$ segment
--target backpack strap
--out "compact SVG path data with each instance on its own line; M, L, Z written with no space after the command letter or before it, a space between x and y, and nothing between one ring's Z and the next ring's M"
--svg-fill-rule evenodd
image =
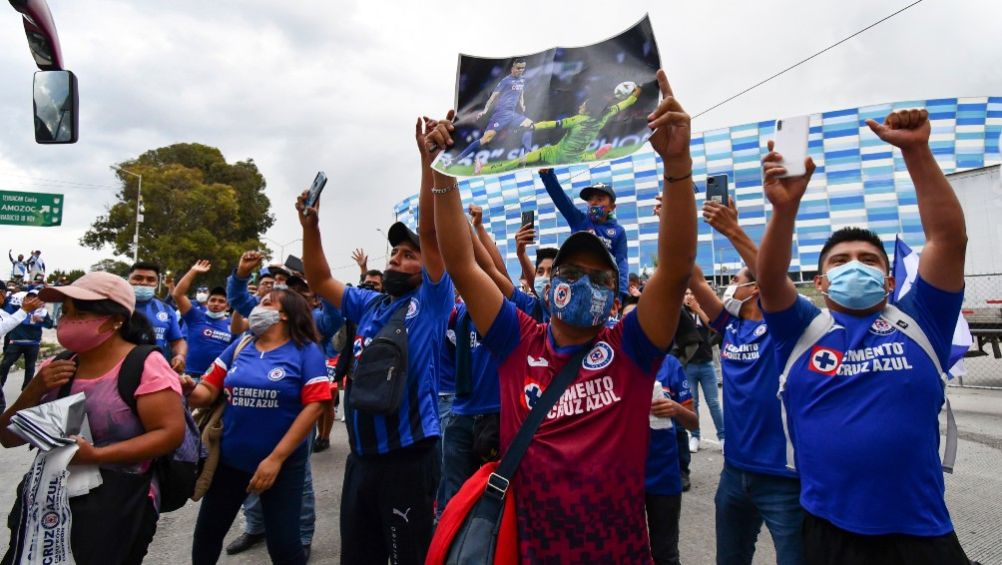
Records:
M783 395L788 376L795 363L823 337L830 331L834 324L834 319L828 309L822 309L810 323L795 344L779 377L779 384L777 397L780 401L782 428L784 432L786 447L786 468L796 471L794 449L788 423L788 418Z
M882 312L882 316L897 329L914 342L922 349L932 362L941 380L947 413L947 421L946 438L942 466L944 472L952 473L955 465L958 443L958 431L955 418L947 392L948 375L943 369L937 354L931 342L926 334L913 318L895 306L888 304Z
M119 371L117 382L118 393L122 399L130 408L137 417L139 417L135 393L139 386L147 357L154 352L159 352L159 348L154 345L138 345L126 355Z
M70 395L73 382L75 378L75 372L66 383L61 386L57 394L57 398L63 398ZM74 351L64 350L55 356L53 360L70 360L76 355Z
M472 381L472 346L470 338L471 328L469 312L465 315L457 317L455 332L456 337L455 356L455 392L456 396L466 397L472 393L473 386Z

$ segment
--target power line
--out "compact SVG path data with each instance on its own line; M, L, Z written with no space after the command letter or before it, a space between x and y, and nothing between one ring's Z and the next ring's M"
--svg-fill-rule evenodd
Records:
M63 186L77 188L100 190L119 190L121 187L106 185L102 185L57 179L50 179L34 177L27 175L22 175L14 173L0 173L0 178L9 177L19 177L13 182L29 183L27 182L52 186Z
M755 84L730 97L692 116L693 120L733 100L770 81L803 64L874 27L886 21L924 1L925 0L917 0L867 26L790 66Z

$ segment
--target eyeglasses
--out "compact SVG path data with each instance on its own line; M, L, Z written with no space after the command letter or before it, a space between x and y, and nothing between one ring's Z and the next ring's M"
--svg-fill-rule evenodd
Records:
M570 283L574 283L582 277L587 275L592 283L611 288L614 288L616 282L614 273L610 270L597 270L589 269L573 265L566 264L555 267L552 273L552 277L558 277L565 280Z

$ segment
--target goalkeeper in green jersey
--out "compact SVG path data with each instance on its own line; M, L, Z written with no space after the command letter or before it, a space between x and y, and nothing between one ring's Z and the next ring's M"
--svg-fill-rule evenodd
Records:
M626 98L613 105L601 108L589 108L590 99L586 99L580 106L577 115L559 120L535 122L532 127L537 130L543 129L562 128L568 131L556 144L544 146L527 153L517 159L479 166L474 170L475 174L495 174L529 166L558 165L599 159L611 149L611 145L604 145L593 152L587 153L587 148L598 136L609 120L615 115L637 102L641 90L638 85Z

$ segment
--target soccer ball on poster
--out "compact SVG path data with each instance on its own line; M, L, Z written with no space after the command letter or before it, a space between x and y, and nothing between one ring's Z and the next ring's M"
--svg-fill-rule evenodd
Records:
M621 100L626 98L635 90L637 86L634 82L630 81L626 81L617 85L614 90L614 95L616 99Z

